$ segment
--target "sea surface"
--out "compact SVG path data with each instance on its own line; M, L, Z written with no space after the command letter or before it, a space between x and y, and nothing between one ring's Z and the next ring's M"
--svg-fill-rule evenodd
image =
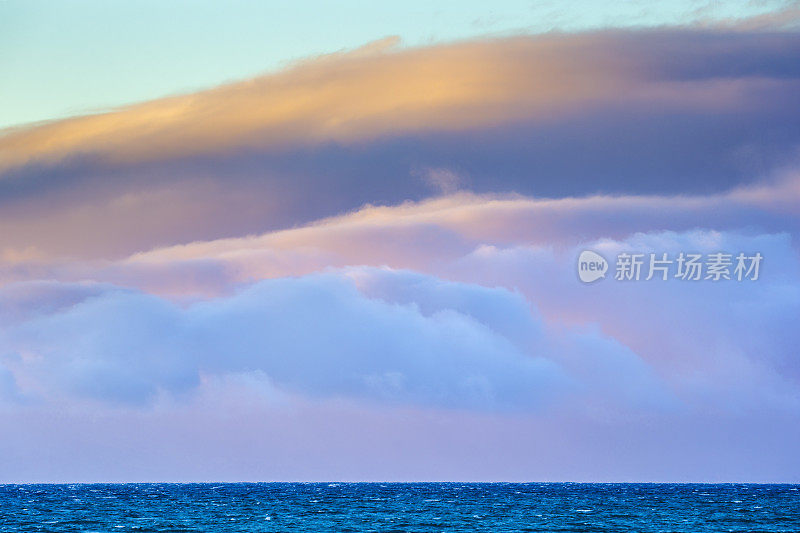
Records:
M467 483L289 483L167 484L141 484L0 485L0 530L5 531L138 531L343 531L428 531L689 532L800 532L800 485L694 484Z

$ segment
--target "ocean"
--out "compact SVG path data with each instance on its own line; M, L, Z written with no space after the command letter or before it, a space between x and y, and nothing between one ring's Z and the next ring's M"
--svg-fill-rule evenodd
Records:
M310 532L424 531L647 532L800 532L800 485L712 484L594 484L572 483L235 483L171 484L139 484L0 485L0 530L5 531L114 531L241 531L252 532L287 531Z

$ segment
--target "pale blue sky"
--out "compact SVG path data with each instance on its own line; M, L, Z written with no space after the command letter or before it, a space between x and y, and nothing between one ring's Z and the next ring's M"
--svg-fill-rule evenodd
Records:
M781 2L760 1L700 2L686 0L652 3L638 1L596 2L587 0L567 2L507 0L488 2L467 1L325 2L310 0L287 2L148 0L129 2L102 0L0 0L0 127L79 114L176 93L185 92L273 70L301 57L350 48L390 35L399 35L407 46L467 38L480 35L581 29L614 26L679 24L707 18L745 17L777 8Z

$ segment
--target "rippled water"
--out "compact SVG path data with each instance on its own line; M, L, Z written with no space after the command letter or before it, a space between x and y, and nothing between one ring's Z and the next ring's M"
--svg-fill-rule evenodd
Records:
M421 531L442 530L501 531L667 531L674 532L741 531L800 532L800 485L690 484L556 484L396 483L244 483L240 484L100 484L78 485L0 485L0 528L4 531Z

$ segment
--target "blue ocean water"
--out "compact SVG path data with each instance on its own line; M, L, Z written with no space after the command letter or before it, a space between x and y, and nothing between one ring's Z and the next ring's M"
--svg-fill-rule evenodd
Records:
M666 532L796 532L800 531L800 485L695 484L461 483L247 483L225 484L156 484L4 485L0 485L0 530L5 531L319 531L453 531Z

